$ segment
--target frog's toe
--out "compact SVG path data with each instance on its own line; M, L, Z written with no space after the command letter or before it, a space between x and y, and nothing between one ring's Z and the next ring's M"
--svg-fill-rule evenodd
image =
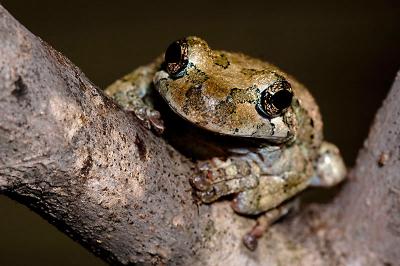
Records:
M157 134L162 134L165 129L163 121L159 112L154 110L151 110L147 115L152 128Z
M197 175L190 179L190 181L191 185L196 189L200 191L205 191L209 190L210 186L211 186L211 182L210 181L206 176L202 175Z
M215 201L219 198L218 194L219 194L213 187L211 190L205 191L199 191L196 193L200 200L204 203L211 203Z
M147 129L152 129L158 134L162 134L165 128L159 112L155 110L145 107L144 107L136 110L135 109L135 114L137 117L143 124Z
M257 250L256 249L258 245L258 239L262 237L265 232L266 232L273 221L271 218L276 218L269 215L268 216L268 212L264 214L257 218L257 222L256 223L251 230L244 235L242 239L243 244L251 251ZM273 210L271 211L277 213L275 212L277 211Z
M258 238L251 234L251 232L249 232L245 234L242 240L244 245L251 251L255 251L258 245Z

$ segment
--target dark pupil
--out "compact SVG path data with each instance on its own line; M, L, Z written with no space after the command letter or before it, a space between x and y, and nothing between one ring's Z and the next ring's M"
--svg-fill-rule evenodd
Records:
M293 96L291 92L285 89L277 92L272 96L271 101L272 103L277 109L282 110L290 106L292 101L292 96Z
M165 61L168 63L179 63L181 59L181 47L179 43L175 42L174 41L167 49L165 55Z

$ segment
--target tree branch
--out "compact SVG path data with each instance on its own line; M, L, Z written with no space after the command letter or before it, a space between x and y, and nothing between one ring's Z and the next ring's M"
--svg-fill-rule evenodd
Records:
M400 260L395 251L400 242L399 225L399 206L398 149L396 145L399 127L395 122L400 110L395 101L399 96L400 84L398 79L385 105L378 115L366 147L360 154L358 163L353 173L354 178L343 187L334 203L309 205L300 215L287 219L273 227L260 242L256 252L250 252L242 246L240 238L254 224L254 220L235 215L227 202L198 206L194 200L188 178L193 172L193 164L159 138L143 128L133 115L120 109L85 77L83 73L67 59L24 28L0 5L0 191L30 207L64 232L107 261L116 264L142 264L249 265L266 264L325 265L336 262L394 263ZM376 162L382 154L388 154L382 160L380 168Z
M350 174L350 180L338 196L335 206L340 212L339 228L343 231L345 245L342 246L353 252L347 252L350 260L356 260L366 256L374 257L380 264L389 265L397 265L400 261L400 255L399 251L400 243L400 158L400 125L399 121L400 113L400 106L398 100L400 96L400 72L398 72L396 79L383 105L377 113L369 133L368 139L364 142L364 146L358 154L356 165ZM365 261L359 265L367 265Z

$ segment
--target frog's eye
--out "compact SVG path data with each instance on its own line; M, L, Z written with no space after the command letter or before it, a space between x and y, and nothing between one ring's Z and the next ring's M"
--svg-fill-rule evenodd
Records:
M269 117L275 117L279 115L285 111L291 104L293 96L293 93L290 85L287 81L283 80L279 80L271 85L267 89L263 91L261 95L261 99L259 109L265 114Z
M184 40L180 40L174 42L170 44L165 53L165 62L166 70L170 75L175 76L179 76L186 67L188 63L188 45L186 41Z

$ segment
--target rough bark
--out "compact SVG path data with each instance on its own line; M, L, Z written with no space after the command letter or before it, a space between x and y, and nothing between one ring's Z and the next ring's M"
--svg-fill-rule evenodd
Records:
M123 111L90 82L79 69L63 56L23 27L0 5L0 191L30 207L64 232L107 261L114 264L223 265L363 265L396 264L400 259L397 246L400 246L400 181L398 177L399 143L400 128L396 121L400 113L400 106L395 102L400 96L400 79L398 78L378 115L349 180L329 203L306 205L304 210L274 226L260 241L258 249L252 253L242 246L240 238L254 224L254 220L236 215L231 210L228 202L220 202L210 205L198 205L193 199L188 177L194 172L192 163L155 135L143 128L133 114Z

